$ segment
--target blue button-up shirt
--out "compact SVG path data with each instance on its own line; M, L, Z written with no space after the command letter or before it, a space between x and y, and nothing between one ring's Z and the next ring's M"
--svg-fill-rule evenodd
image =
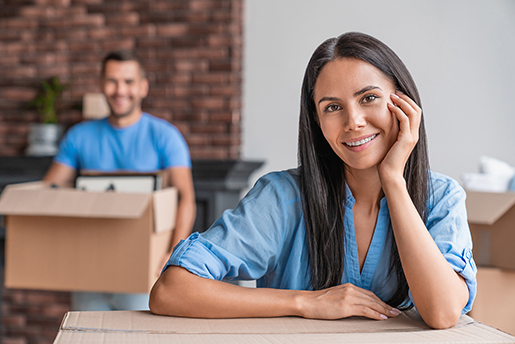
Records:
M187 239L176 246L165 269L170 265L181 266L193 273L206 278L221 280L257 280L257 287L304 290L311 290L307 243L297 170L270 173L262 177L234 210L228 210L204 233L194 233ZM431 171L432 194L428 202L428 217L426 226L441 252L452 268L463 276L469 289L469 300L462 313L469 312L476 293L476 267L472 257L472 242L467 220L464 191L455 180ZM389 272L392 234L386 197L381 200L376 226L364 264L360 273L357 245L354 226L353 206L355 201L348 187L344 222L345 234L344 270L341 283L350 283L373 292L385 302L396 292L397 278Z

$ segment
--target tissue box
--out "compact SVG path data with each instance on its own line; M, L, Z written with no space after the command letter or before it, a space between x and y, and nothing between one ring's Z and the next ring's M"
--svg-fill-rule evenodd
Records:
M505 192L508 190L511 179L512 181L512 176L506 176L490 174L474 173L466 173L462 175L462 182L464 187L468 190L478 191L483 192Z
M467 198L466 202L469 226L472 234L474 260L478 266L485 266L496 267L515 270L515 192L498 193L486 192L480 192L467 190Z

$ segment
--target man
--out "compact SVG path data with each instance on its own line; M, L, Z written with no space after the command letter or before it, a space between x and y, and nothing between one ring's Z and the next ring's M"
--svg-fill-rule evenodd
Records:
M101 75L101 89L105 95L110 108L110 115L104 119L80 123L70 129L64 138L52 165L43 180L58 185L72 185L79 170L89 170L109 172L122 171L151 172L164 169L168 174L170 185L178 189L179 198L176 224L171 243L170 252L179 241L186 238L190 233L195 219L196 209L191 169L191 163L188 146L177 128L168 122L143 112L141 108L142 101L148 94L149 86L145 71L139 59L128 51L116 51L108 54L103 61ZM122 294L72 293L72 307L79 310L148 309L148 294ZM169 255L163 259L163 264Z

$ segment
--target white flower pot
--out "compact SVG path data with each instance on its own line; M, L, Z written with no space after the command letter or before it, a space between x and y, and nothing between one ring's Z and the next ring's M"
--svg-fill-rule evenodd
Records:
M57 154L60 140L63 133L63 126L59 124L53 124L31 123L28 139L29 146L26 151L26 155L31 156L52 156Z

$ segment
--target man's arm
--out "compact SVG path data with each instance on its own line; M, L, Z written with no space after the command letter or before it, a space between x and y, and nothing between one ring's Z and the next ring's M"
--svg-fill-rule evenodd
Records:
M180 240L185 239L190 235L196 216L196 207L193 180L190 168L182 167L168 168L170 181L170 185L177 188L179 199L176 220L176 225L172 237L170 249L170 253L175 245L179 243Z
M56 162L54 162L49 169L43 179L43 181L52 184L56 184L62 186L73 186L74 180L77 174L76 170L66 165Z

